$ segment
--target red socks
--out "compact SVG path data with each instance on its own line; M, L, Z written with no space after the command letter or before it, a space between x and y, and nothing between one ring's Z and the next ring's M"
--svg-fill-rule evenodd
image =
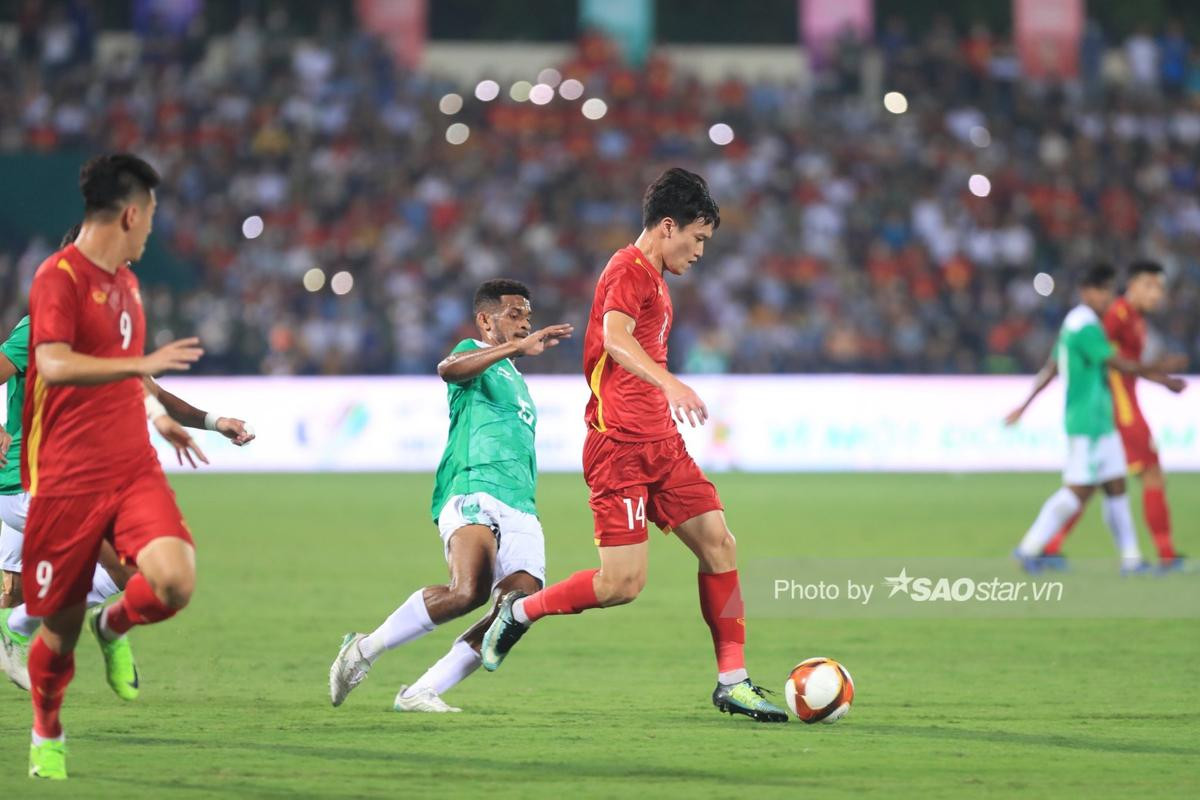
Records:
M1144 488L1143 495L1143 504L1145 517L1153 539L1161 559L1165 561L1173 559L1175 555L1171 539L1170 517L1163 488Z
M1083 514L1082 509L1071 517L1046 545L1043 549L1043 554L1047 556L1056 556L1060 554L1063 543Z
M594 569L576 572L566 579L522 599L522 610L531 623L545 616L552 615L576 614L588 609L599 607L593 583L594 577L599 570Z
M734 569L726 572L712 574L698 573L700 601L702 616L710 628L717 659L718 671L722 673L743 669L745 665L744 652L745 634L744 605L740 590L738 571Z
M31 684L31 694L34 717L33 730L39 736L46 738L58 738L63 732L60 720L60 710L67 687L74 675L74 656L72 652L59 655L53 652L39 636L34 638L29 652L27 665Z
M103 627L119 637L136 625L152 624L169 618L175 614L176 610L164 605L155 595L143 575L139 572L128 581L121 600L108 607L104 612Z

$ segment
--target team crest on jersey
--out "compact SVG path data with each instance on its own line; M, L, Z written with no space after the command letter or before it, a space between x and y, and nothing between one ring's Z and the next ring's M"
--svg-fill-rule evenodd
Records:
M498 374L499 374L511 382L514 379L512 374L502 367L498 367L497 370Z
M108 299L107 293L99 289L95 289L92 293L92 298L95 303L102 305L106 303Z

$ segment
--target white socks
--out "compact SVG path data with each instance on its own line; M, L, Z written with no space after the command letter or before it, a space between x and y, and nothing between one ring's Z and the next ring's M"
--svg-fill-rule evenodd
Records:
M412 685L404 691L403 697L408 698L425 689L431 689L440 696L474 672L481 665L481 657L465 642L460 640L455 642L449 652L431 667Z
M1141 564L1142 560L1135 527L1127 494L1113 497L1104 496L1102 508L1104 521L1112 533L1123 567L1135 567Z
M373 663L378 656L385 651L418 638L433 630L436 626L430 618L424 601L423 588L417 590L374 631L359 642L359 649L364 658Z
M1067 487L1062 487L1046 500L1033 524L1021 541L1017 549L1018 556L1028 558L1039 556L1047 543L1081 507L1078 497Z
M87 606L91 607L100 604L107 598L119 592L111 577L102 566L97 565L94 572L92 588L87 595ZM25 603L21 603L13 609L8 621L9 629L23 636L32 636L40 624L40 618L28 616Z
M720 672L718 675L718 682L722 685L733 685L748 679L748 671L744 668L726 672Z
M512 604L512 611L515 621L527 627L531 624L529 617L525 614L524 607L524 602L525 598L520 598Z

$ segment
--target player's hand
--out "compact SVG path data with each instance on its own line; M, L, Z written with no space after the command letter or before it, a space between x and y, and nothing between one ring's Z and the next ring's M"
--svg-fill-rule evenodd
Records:
M569 324L555 324L531 333L522 339L517 340L516 347L520 355L527 356L535 356L541 354L547 348L557 346L560 340L571 336L574 327Z
M0 425L0 467L7 466L7 453L12 441L12 436Z
M1024 408L1017 408L1005 416L1004 423L1006 427L1011 427L1017 424L1024 412Z
M190 337L172 342L162 347L150 354L142 357L142 375L153 376L169 371L185 371L202 356L204 351L199 345L199 339L195 337Z
M207 458L186 430L168 415L161 415L155 419L153 423L156 429L163 438L175 448L178 462L182 467L185 457L192 468L198 468L193 455L205 464L209 463Z
M708 417L708 412L704 403L693 389L677 379L672 378L670 383L666 384L662 390L668 402L673 417L681 423L687 422L693 427L704 424Z
M248 426L243 420L226 417L219 417L216 422L216 430L231 441L236 446L243 446L256 439L256 434L252 426Z
M1168 376L1163 385L1173 393L1181 393L1186 387L1186 382L1184 379L1174 376Z

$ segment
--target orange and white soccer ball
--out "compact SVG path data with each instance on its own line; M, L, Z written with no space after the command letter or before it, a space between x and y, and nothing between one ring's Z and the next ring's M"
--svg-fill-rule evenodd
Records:
M832 723L848 714L854 695L854 684L848 671L837 661L822 656L803 660L791 671L784 688L787 705L800 720L809 724L820 722Z

